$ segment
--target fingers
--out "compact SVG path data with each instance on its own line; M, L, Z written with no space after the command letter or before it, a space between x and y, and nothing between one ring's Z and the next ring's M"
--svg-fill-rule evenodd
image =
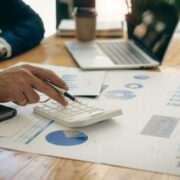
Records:
M37 103L38 102L40 98L36 91L31 88L33 87L27 87L24 92L24 93L29 104Z
M39 91L45 94L51 98L55 100L64 106L66 106L68 103L63 96L58 93L52 88L47 84L37 78L35 81L36 81L36 86L34 83L32 88L32 86L26 86L24 87L24 91L23 93L19 93L16 97L15 101L13 102L21 106L26 106L24 105L36 103L40 100L38 99L40 99L38 94L37 93L33 88L33 87Z
M68 90L69 89L66 83L56 75L53 71L37 67L26 65L25 66L26 69L30 70L30 72L36 76L44 81L47 80L49 80L54 84L66 90Z
M29 103L27 97L26 99L26 95L24 93L20 93L16 98L14 102L15 103L21 106L25 106Z
M24 106L28 104L37 103L39 100L39 96L35 90L35 89L45 94L51 98L55 100L64 106L66 106L68 103L64 97L64 96L60 94L46 83L45 80L49 80L54 84L66 90L68 90L68 88L64 81L59 78L54 72L40 68L31 66L29 65L22 65L22 66L11 68L3 73L2 75L1 73L1 77L0 88L1 86L0 92L3 96L3 98L0 97L1 102L3 101L7 102L8 101L12 101L19 105ZM7 91L8 88L11 92Z
M43 81L35 77L33 79L32 86L39 91L45 94L51 98L58 102L64 106L66 106L68 103L64 97L64 96L59 93L46 83Z

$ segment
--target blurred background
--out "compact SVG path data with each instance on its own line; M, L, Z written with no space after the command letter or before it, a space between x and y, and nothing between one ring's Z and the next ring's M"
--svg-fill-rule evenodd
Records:
M46 1L36 0L24 0L24 2L30 5L41 17L44 23L46 31L45 35L46 37L50 35L51 35L56 32L56 9L55 4L56 4L55 0L44 0ZM42 4L43 1L43 5Z
M43 20L45 27L46 31L45 35L46 37L56 32L56 27L61 19L61 17L64 17L71 16L72 6L72 0L47 0L43 1L43 5L42 6L42 1L32 0L23 0L28 4L40 15ZM127 8L125 2L125 0L96 0L96 7L98 14L98 19L104 21L120 21L124 18L124 14L127 12ZM67 16L67 11L69 13Z
M43 20L45 27L46 31L45 35L46 37L51 35L55 33L56 32L56 28L62 18L71 18L72 6L72 1L74 0L47 0L43 1L43 5L42 6L42 1L32 0L23 0L28 4L40 15ZM126 14L128 10L127 8L126 3L129 0L96 0L96 7L98 14L98 20L106 21L120 21L124 19L125 12ZM177 31L180 32L180 26L178 26ZM90 0L80 0L78 1L82 1L86 2Z

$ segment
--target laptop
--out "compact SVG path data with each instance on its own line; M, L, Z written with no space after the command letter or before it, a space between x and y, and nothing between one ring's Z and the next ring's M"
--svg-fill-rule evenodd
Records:
M177 24L179 19L178 15L179 13L179 5L177 1L173 4L172 1L168 1L164 0L160 1L151 1L147 0L135 8L126 18L127 22L128 34L128 39L113 39L103 40L88 42L65 42L65 45L70 53L78 64L82 69L129 69L150 68L159 66L162 62L166 51L174 33Z

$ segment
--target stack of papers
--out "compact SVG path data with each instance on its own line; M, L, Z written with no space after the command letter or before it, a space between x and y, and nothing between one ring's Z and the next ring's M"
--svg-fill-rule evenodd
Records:
M117 22L98 22L97 25L97 30L96 32L97 36L106 37L122 37L123 35L123 22L119 22L121 21ZM62 36L75 36L76 33L75 28L75 24L74 20L62 20L59 25L57 31L57 35Z

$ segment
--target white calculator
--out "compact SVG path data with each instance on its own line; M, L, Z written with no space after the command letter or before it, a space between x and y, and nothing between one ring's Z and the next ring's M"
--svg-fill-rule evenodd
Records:
M113 117L114 117L118 116L122 114L122 110L118 109L107 111L101 108L96 107L93 105L88 104L90 103L79 102L81 103L70 101L68 105L68 106L65 107L56 102L52 100L49 101L43 104L38 104L38 105L34 107L34 113L35 113L49 119L51 119L56 122L60 124L70 128L77 127L82 127L97 123L101 121L108 120L109 120Z

